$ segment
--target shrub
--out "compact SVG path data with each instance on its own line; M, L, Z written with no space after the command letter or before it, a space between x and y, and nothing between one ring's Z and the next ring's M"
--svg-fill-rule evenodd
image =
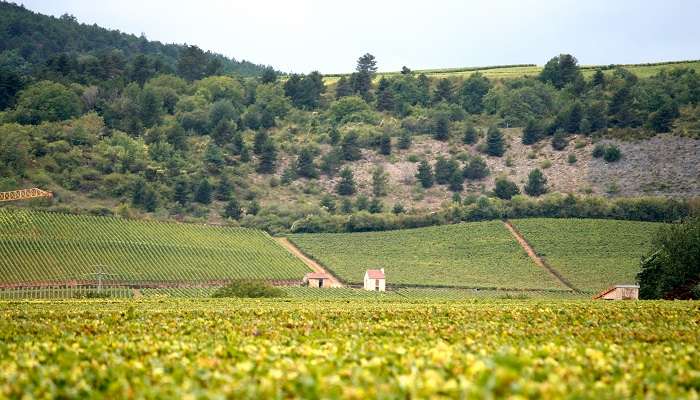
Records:
M497 127L493 126L488 129L486 144L486 152L488 155L500 157L505 153L505 144L502 132L497 128Z
M469 125L468 125L463 136L463 143L468 145L472 145L478 141L478 133L474 127L475 126Z
M464 177L469 180L479 180L484 178L489 175L489 170L487 165L485 161L480 156L474 156L465 167L463 171Z
M285 293L282 289L274 287L267 282L259 280L235 280L228 285L217 290L211 297L218 298L234 297L243 298L267 298L284 297Z
M498 178L495 182L494 194L499 198L506 200L510 200L514 196L521 193L518 187L515 183L505 178Z
M563 150L567 147L568 143L567 137L563 131L557 131L552 138L552 140L551 144L553 149L559 151Z
M592 152L592 156L595 158L598 158L603 157L604 153L605 153L606 147L602 144L596 144Z
M567 162L570 164L573 164L577 162L577 158L575 154L571 153L570 153L567 158Z
M620 149L616 146L615 145L611 145L605 149L603 157L606 162L617 162L621 157L621 153Z

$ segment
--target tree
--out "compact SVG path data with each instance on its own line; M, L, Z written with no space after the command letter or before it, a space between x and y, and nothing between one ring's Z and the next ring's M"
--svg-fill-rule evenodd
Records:
M543 133L543 130L540 124L534 119L529 119L527 124L523 130L522 143L526 145L530 145L536 143L541 137Z
M374 197L381 197L386 195L386 190L388 182L388 175L385 171L383 167L380 165L373 170L372 177L372 188Z
M17 121L23 124L38 124L45 121L60 121L72 118L80 115L82 108L82 104L80 98L71 90L61 84L49 81L39 81L20 92L15 111Z
M353 94L353 89L348 79L343 75L336 84L335 99L339 99L343 97L349 96Z
M489 170L487 165L484 159L478 156L473 156L465 166L463 171L463 175L466 179L471 180L480 180L484 178L489 175Z
M201 179L200 183L197 186L195 193L195 201L202 204L210 204L212 200L212 186L208 179L204 178L206 179Z
M217 200L224 201L230 200L232 195L233 187L229 179L226 174L222 174L220 179L218 187L217 185L216 196Z
M351 82L354 92L358 94L366 100L369 100L372 81L377 70L376 61L374 56L368 53L358 59L357 63L356 72L351 75Z
M355 204L355 208L359 211L364 211L368 209L369 207L369 200L366 195L360 194L357 198Z
M539 79L544 82L550 83L558 89L562 89L565 85L574 83L578 80L582 80L582 75L578 65L576 58L568 54L562 54L547 61L547 63L540 74Z
M474 126L470 124L468 124L466 128L462 139L464 144L470 145L475 144L478 140L478 133Z
M553 136L551 142L552 148L555 150L559 151L563 150L567 147L568 143L568 140L565 133L561 130L557 130Z
M432 187L434 183L433 178L433 171L431 166L426 160L422 160L419 164L416 176L420 183L423 188L428 188Z
M397 147L400 149L408 149L411 147L412 141L412 135L410 131L406 129L402 129L400 133L398 140Z
M577 100L571 106L566 114L564 128L567 133L575 133L579 131L581 121L583 117L583 113L581 105Z
M343 198L341 201L341 207L340 211L344 214L349 214L353 212L353 206L352 202L350 198Z
M229 143L233 138L233 134L235 129L232 123L228 120L221 120L215 127L211 135L214 142L219 146L223 146Z
M336 191L339 195L346 196L350 196L354 194L356 190L354 179L352 171L347 167L341 170L340 175L341 179L336 186Z
M676 223L661 227L652 239L653 252L641 261L641 270L637 276L640 287L640 299L700 299L700 218L687 219L681 223Z
M310 179L318 178L318 172L314 164L314 159L315 155L313 149L306 147L300 151L296 161L296 172L298 176Z
M486 152L488 155L500 157L505 153L505 145L503 135L501 131L495 126L491 126L488 131L487 136L487 143Z
M294 74L285 82L284 87L285 95L289 97L297 108L301 108L311 110L316 108L319 103L321 94L325 91L325 87L322 76L316 70L307 75L302 75Z
M390 155L392 150L391 145L391 138L389 134L385 132L380 136L379 143L379 149L381 154L386 155Z
M372 198L370 202L368 207L368 211L373 214L381 213L383 210L383 205L380 199L376 198Z
M453 101L453 89L451 81L447 78L443 78L438 81L434 92L432 101L434 105L442 101L449 102Z
M276 168L277 158L277 150L274 142L269 138L262 147L257 168L257 172L263 174L267 174L274 173Z
M449 120L447 115L440 113L434 118L433 125L433 136L435 140L445 141L449 139Z
M449 179L449 190L453 192L461 192L463 189L463 184L464 178L462 173L459 169L455 169L452 173Z
M275 83L277 81L278 75L277 77L277 72L271 67L266 67L263 71L263 72L260 79L263 84L271 83Z
M405 208L402 203L398 202L396 203L395 203L392 209L392 213L396 215L402 214L406 212Z
M596 71L593 76L592 80L592 84L593 86L604 87L605 85L605 76L602 70L600 69L596 69Z
M531 195L529 196L537 197L547 192L547 179L539 169L533 169L529 174L527 183L524 189L526 194Z
M358 135L355 131L351 131L344 135L341 144L341 150L343 159L349 161L355 161L361 159L361 153L360 148L358 142Z
M189 200L189 188L187 182L183 179L178 179L175 184L173 197L175 201L181 206L186 206Z
M179 75L189 81L198 80L204 78L207 64L207 56L198 46L185 46L181 52L177 64L177 68Z
M455 171L459 170L459 164L454 160L448 160L441 156L439 156L436 161L434 168L435 172L435 182L438 184L449 184L451 178Z
M495 184L494 193L498 198L506 200L510 200L514 196L521 193L518 186L513 182L504 177L496 178Z
M609 145L611 146L607 146L604 152L603 157L606 162L618 162L621 157L621 153L620 148L614 145Z
M24 81L21 74L11 68L0 66L0 110L3 110L14 105L16 95L24 86Z
M331 195L327 194L321 198L320 202L320 206L330 213L335 213L336 209L336 201Z
M480 73L477 72L470 75L463 83L460 89L460 101L462 106L465 111L471 114L480 114L483 110L483 102L484 96L488 93L492 86L490 81Z
M204 158L205 162L211 167L212 172L216 171L223 166L224 162L224 156L222 151L220 147L213 143L210 143L207 147L205 151Z
M235 220L239 220L242 216L243 212L239 202L236 198L231 198L228 202L225 207L223 216L226 218L230 218Z
M255 133L254 137L253 150L253 154L260 155L263 151L265 145L270 139L266 130L260 130Z
M656 132L659 133L670 132L672 127L673 120L680 115L677 104L669 98L664 100L663 105L656 111L649 114L648 119L648 126Z

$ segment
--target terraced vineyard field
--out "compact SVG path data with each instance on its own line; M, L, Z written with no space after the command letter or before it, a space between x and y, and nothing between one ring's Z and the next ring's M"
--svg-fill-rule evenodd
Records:
M696 398L700 387L700 310L694 302L630 302L483 300L464 302L435 302L346 300L317 302L308 300L155 300L0 303L0 398L130 398L225 398L248 399L275 398L575 398L579 399Z
M366 268L385 268L389 284L433 285L496 288L567 289L543 269L536 266L513 238L500 221L490 221L396 231L342 234L314 234L292 235L290 240L346 282L361 283Z
M650 239L662 224L645 222L584 219L523 219L511 221L533 247L535 251L577 288L584 291L597 292L613 284L626 284L635 283L641 257L650 251Z
M300 280L309 270L304 264L280 246L265 232L249 229L141 221L131 221L113 218L65 215L22 210L14 211L0 208L0 283L87 279L85 274L94 273L98 268L115 275L117 280L148 280L187 281L241 278L255 278L285 280L289 279Z

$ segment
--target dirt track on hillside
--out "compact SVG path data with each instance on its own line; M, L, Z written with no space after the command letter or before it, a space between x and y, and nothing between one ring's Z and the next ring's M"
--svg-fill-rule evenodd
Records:
M333 287L343 287L344 285L332 274L315 261L304 254L299 248L286 238L285 237L275 238L278 243L303 262L310 268L315 272L328 274L330 277L330 281Z

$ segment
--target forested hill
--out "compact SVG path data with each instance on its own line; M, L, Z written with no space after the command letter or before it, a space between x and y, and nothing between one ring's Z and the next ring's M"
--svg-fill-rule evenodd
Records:
M40 71L47 74L58 69L64 74L70 70L77 80L88 81L92 79L102 79L107 75L114 75L139 56L145 57L153 72L187 72L178 70L178 58L189 46L177 44L165 44L115 30L106 29L98 26L79 23L74 17L66 14L58 18L33 12L19 5L2 1L0 5L0 66L11 66ZM207 72L211 75L225 73L234 73L246 76L260 75L265 67L243 60L230 59L219 54L206 52L200 75ZM111 69L104 72L107 66Z

